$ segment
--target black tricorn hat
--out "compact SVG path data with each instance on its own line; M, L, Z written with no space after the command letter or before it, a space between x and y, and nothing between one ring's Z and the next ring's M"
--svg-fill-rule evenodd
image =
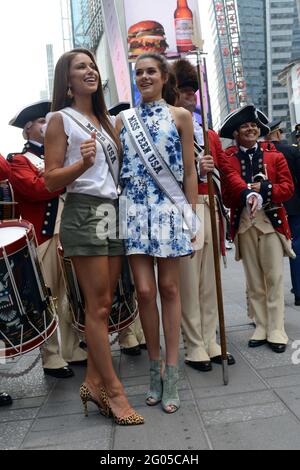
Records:
M121 112L126 110L130 108L131 106L129 102L121 102L117 104L116 104L108 109L109 114L112 116L116 116Z
M176 76L177 84L177 88L192 88L196 93L199 88L198 78L196 68L192 65L190 61L186 59L178 59L172 66L172 70Z
M9 125L23 129L28 122L36 121L35 120L46 116L50 112L51 106L51 101L47 100L42 100L27 106L18 112L14 118L9 122Z
M282 121L280 120L275 120L271 122L268 125L270 129L270 133L274 132L278 130L280 130L282 133L282 125L281 127Z
M233 133L238 130L241 125L248 122L255 122L261 130L261 136L265 136L269 134L270 131L268 118L259 110L252 104L243 107L239 109L234 111L227 116L222 125L219 133L221 138L226 138L234 140Z

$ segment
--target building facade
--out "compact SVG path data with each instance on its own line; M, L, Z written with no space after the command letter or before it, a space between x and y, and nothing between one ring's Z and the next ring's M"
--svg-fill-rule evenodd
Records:
M287 133L291 133L291 121L289 107L289 99L288 90L279 82L278 75L292 60L300 56L300 0L294 0L244 0L211 0L210 14L214 40L215 70L214 74L217 78L215 88L212 92L213 97L212 103L216 102L216 96L218 97L217 116L213 112L214 120L217 126L231 109L228 99L228 86L226 74L226 60L220 37L220 22L217 11L221 4L229 9L231 4L235 4L238 24L242 68L246 83L246 99L248 103L253 103L272 119L281 119L284 123ZM227 30L228 42L230 43L231 30Z
M267 65L265 24L266 20L266 10L263 0L254 0L250 3L246 0L210 0L210 20L213 34L215 63L214 79L209 81L211 87L214 124L217 128L229 112L247 103L256 103L263 111L267 113Z
M101 0L71 0L71 5L72 27L74 47L84 47L96 52L96 50L103 34L103 21Z
M269 79L268 88L268 105L269 115L271 119L279 119L283 121L283 126L286 130L287 135L291 133L291 118L289 106L289 96L287 87L281 85L278 77L281 71L295 58L300 57L300 29L298 3L296 0L266 0L267 8L267 29L268 39L267 43L268 63L268 75Z
M106 103L108 108L118 102L118 96L116 84L109 46L104 26L103 9L101 0L71 0L71 15L72 23L73 47L84 47L93 51L100 70ZM115 5L117 9L119 21L125 37L125 21L123 4L123 0L115 0Z

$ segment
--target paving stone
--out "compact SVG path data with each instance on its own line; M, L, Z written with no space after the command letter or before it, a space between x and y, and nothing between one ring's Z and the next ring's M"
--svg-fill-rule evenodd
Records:
M13 398L13 403L9 408L3 407L5 408L0 408L0 414L4 412L5 412L6 409L13 410L18 410L34 408L40 408L43 404L45 400L45 397L34 397L34 398L14 399Z
M121 379L143 375L149 375L149 362L147 353L143 352L141 356L135 356L133 357L122 354L120 361L120 375Z
M40 418L53 417L57 417L65 415L72 415L80 413L84 410L78 393L77 398L73 400L69 398L65 393L64 400L61 399L58 403L53 400L49 401L40 409L38 416ZM93 403L89 403L89 410L96 412L97 408Z
M213 397L225 396L240 393L261 391L266 389L266 387L262 380L256 375L242 359L235 349L233 352L237 361L236 365L229 367L229 386L224 386L223 380L222 367L217 365L213 365L213 371L206 373L199 372L187 366L186 367L186 374L188 375L190 384L197 399Z
M1 429L0 448L1 450L10 449L18 449L21 445L33 422L34 421L28 420L30 421L18 421L7 423L1 423Z
M273 403L278 402L278 398L274 392L268 391L263 391L260 392L243 393L210 398L206 399L198 399L197 402L200 412L229 409L234 408L246 407L256 405L260 405Z
M292 416L286 415L267 419L262 419L239 423L233 423L222 425L217 424L208 428L208 432L213 444L215 450L300 450L300 423Z
M93 451L106 451L111 450L106 447L108 442L105 440L92 440L87 441L75 442L76 443L70 442L65 444L55 445L47 445L47 444L43 447L26 447L25 450L44 451L70 450Z
M268 378L272 378L283 377L294 375L299 375L300 373L300 366L291 365L289 366L282 366L270 368L262 369L259 372L261 376L268 379Z
M256 404L256 405L215 411L205 412L202 414L204 421L207 426L214 425L219 425L240 422L244 422L258 419L263 418L269 418L277 416L282 416L287 414L288 412L287 408L280 403L271 403L269 404L262 404L264 405Z
M23 444L22 448L27 449L31 449L52 446L60 447L61 446L67 447L72 443L73 448L82 449L85 443L88 443L89 441L98 442L98 449L108 450L111 443L111 439L112 421L103 417L98 413L91 413L87 419L83 413L75 415L62 415L58 417L37 419L34 425L28 434Z
M271 349L266 345L262 346L258 348L248 348L248 341L251 339L252 333L249 336L249 332L245 331L235 331L228 334L230 340L234 345L242 354L245 358L254 368L258 370L273 367L283 366L288 365L292 365L292 356L293 352L290 345L288 346L287 351L283 354L277 354L271 351Z
M296 387L285 388L281 389L277 389L276 392L277 394L289 409L300 419L300 386L296 386Z
M54 378L44 375L42 368L37 367L28 374L18 378L2 379L2 381L0 377L0 389L4 390L10 394L15 398L29 398L46 396L52 389L56 381Z
M4 407L2 410L0 407L0 422L2 427L2 423L20 421L18 422L33 420L37 415L39 411L39 409L38 408L26 409L11 409L11 407Z
M267 379L267 381L270 387L275 389L279 388L283 388L291 386L296 386L300 385L300 376L298 375L289 375L291 376L273 378Z
M114 448L120 450L132 449L139 450L207 450L209 447L204 434L201 429L198 415L194 404L189 402L184 402L179 411L172 415L165 414L160 407L147 407L147 409L140 410L145 418L145 424L142 426L136 426L128 427L125 432L120 426L115 427L114 444Z

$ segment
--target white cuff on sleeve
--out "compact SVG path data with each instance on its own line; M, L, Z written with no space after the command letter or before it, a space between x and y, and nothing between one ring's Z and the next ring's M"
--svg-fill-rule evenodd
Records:
M247 197L247 205L249 200L252 196L255 196L258 200L258 210L261 210L263 206L263 199L261 195L259 193L255 192L251 192Z

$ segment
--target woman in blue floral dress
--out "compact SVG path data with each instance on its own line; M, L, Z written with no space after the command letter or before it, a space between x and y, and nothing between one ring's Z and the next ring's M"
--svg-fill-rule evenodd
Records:
M133 273L138 299L140 315L146 339L150 361L150 386L146 401L150 407L162 402L163 410L172 414L179 409L180 405L177 387L178 377L178 365L181 310L179 291L179 261L181 256L191 256L193 252L190 232L183 228L182 216L150 174L136 150L122 119L118 116L117 127L120 133L123 150L123 163L121 173L121 181L123 188L122 201L126 200L127 213L123 220L123 232L126 250ZM172 82L167 61L164 57L151 53L140 56L136 64L136 82L142 98L137 110L150 133L152 139L162 157L183 190L188 201L194 208L197 200L197 179L194 161L193 136L193 125L190 113L182 108L176 108L167 103L163 97L174 103L176 94ZM155 258L157 259L158 287L162 305L162 316L166 347L166 366L161 359L160 340L160 323L157 302L157 289L154 265Z

